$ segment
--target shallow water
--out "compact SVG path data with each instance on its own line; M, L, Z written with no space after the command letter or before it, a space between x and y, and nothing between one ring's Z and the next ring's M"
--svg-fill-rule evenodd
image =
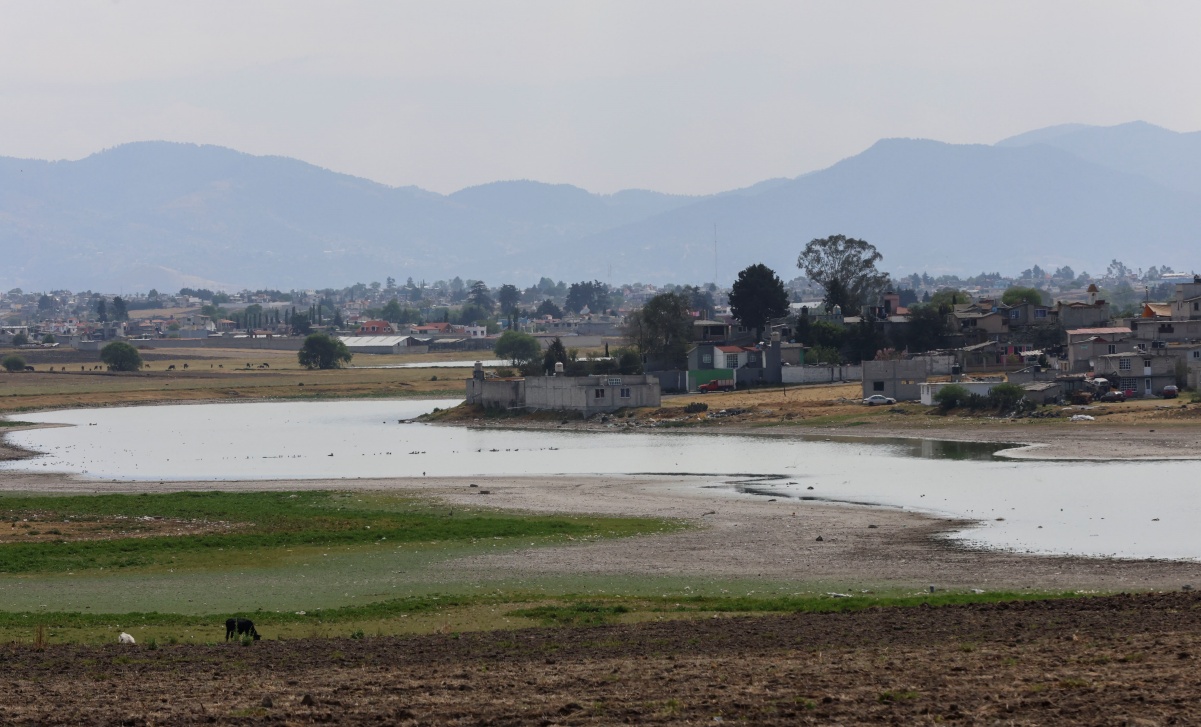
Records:
M351 368L370 369L400 369L423 368L471 368L475 366L476 360L463 360L459 361L436 361L373 365L368 364L351 366ZM478 361L485 367L489 368L511 366L509 361L497 359L482 359ZM359 356L359 361L370 361L369 355Z
M985 546L1036 552L1168 558L1201 558L1201 541L1193 533L1201 508L1196 484L1201 462L1115 463L1013 461L991 457L997 446L849 437L796 439L693 433L482 430L401 422L437 406L452 406L459 402L411 400L213 404L74 410L20 415L23 420L77 425L10 433L13 444L47 453L32 460L0 463L0 471L65 472L101 479L144 480L203 480L579 474L676 473L706 487L719 477L732 495L820 500L906 508L980 522L953 537Z

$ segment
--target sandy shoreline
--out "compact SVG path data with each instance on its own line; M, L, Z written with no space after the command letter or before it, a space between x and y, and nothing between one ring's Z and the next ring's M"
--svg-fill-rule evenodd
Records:
M1129 560L1023 554L970 548L939 537L972 524L904 510L804 501L770 501L733 494L732 489L701 486L722 484L727 478L659 476L571 476L164 482L93 481L46 474L12 474L0 479L0 491L71 493L303 490L307 489L400 491L457 505L549 513L584 513L680 519L694 526L684 531L553 548L533 548L503 554L460 559L446 564L447 574L465 580L566 575L666 576L777 581L820 592L890 589L925 590L930 584L942 589L1085 591L1177 590L1184 584L1201 584L1201 563L1187 561Z
M608 514L682 519L696 526L683 532L460 560L449 565L459 577L591 574L663 575L778 580L837 590L888 588L925 589L929 584L951 589L1093 591L1178 589L1184 583L1201 584L1201 562L1153 560L1144 561L1022 554L969 548L941 536L973 524L904 510L813 502L773 502L733 494L721 477L671 476L576 476L147 482L98 480L49 474L11 472L0 477L0 490L69 493L223 490L232 491L324 489L398 490L457 504L539 512ZM1201 429L1185 425L1142 427L1090 423L1085 425L965 426L917 426L903 431L881 426L734 426L670 430L792 438L819 436L928 439L1018 444L1000 455L1014 459L1073 460L1198 459L1201 455ZM22 459L34 454L0 442L0 459Z

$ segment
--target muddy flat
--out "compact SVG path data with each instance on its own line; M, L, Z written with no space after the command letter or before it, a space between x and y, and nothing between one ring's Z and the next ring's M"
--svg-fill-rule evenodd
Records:
M0 646L0 722L50 724L202 724L243 722L249 716L266 723L496 724L714 724L733 721L756 724L936 723L1073 724L1185 724L1195 722L1195 697L1201 687L1201 599L1189 592L930 608L888 608L853 613L719 618L583 628L556 628L398 638L266 640L251 644L137 646Z

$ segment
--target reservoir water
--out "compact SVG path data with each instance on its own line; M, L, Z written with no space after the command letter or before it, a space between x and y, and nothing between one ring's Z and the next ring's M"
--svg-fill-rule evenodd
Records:
M1201 559L1199 462L1180 461L1100 463L1016 461L992 456L995 446L901 440L760 437L688 432L596 432L475 429L401 422L434 408L456 405L458 400L416 401L411 400L210 404L70 410L20 415L21 420L75 425L10 433L9 442L44 454L29 460L0 463L0 471L61 472L90 478L150 481L416 477L510 475L675 474L698 487L718 486L734 496L808 499L911 509L978 523L951 536L976 545L1021 551L1140 558Z

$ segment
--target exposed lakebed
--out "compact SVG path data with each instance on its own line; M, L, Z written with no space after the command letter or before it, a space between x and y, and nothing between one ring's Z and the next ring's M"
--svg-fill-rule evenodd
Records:
M454 406L457 400L238 403L71 410L22 415L21 420L76 425L10 433L10 443L45 454L29 460L0 463L0 471L62 472L97 479L159 481L617 474L678 474L683 482L708 487L718 484L735 496L820 501L907 508L980 523L952 536L976 545L1034 552L1145 558L1201 558L1201 542L1194 534L1201 508L1196 482L1201 463L1186 461L1138 462L1057 462L1015 461L992 456L1001 446L909 440L812 437L783 438L708 433L482 429L402 423L435 407Z

